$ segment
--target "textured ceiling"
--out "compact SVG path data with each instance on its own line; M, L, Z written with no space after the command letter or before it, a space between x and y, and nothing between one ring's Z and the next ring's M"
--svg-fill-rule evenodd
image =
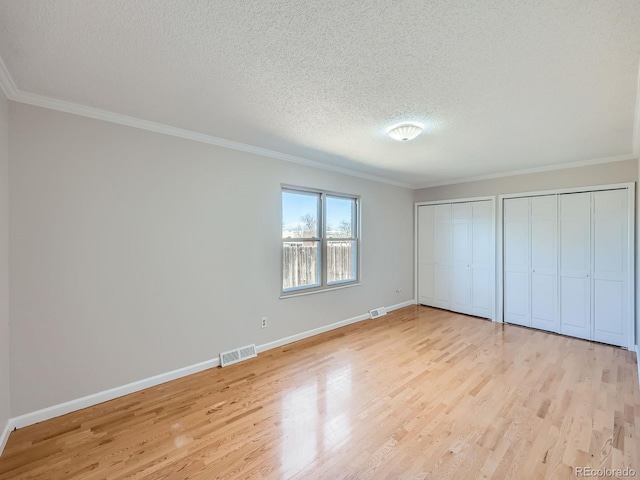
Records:
M114 112L338 166L416 186L530 168L631 154L640 56L640 3L636 0L477 0L473 1L371 0L335 1L264 0L227 2L204 0L0 0L0 54L18 90ZM385 128L404 119L424 122L427 132L408 144L386 138Z

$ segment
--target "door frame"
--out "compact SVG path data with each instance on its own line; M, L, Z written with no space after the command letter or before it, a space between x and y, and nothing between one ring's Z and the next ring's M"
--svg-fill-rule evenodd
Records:
M493 253L493 258L491 263L493 266L492 273L494 280L494 300L496 297L497 288L496 275L496 261L497 257L496 252L496 195L483 196L463 198L447 199L431 201L415 202L414 205L414 296L416 304L419 304L419 279L418 272L419 268L418 247L418 208L421 206L462 203L484 201L491 201L491 214L492 230L493 234L491 240L491 249ZM496 321L497 304L494 304L491 315L490 320Z
M504 199L519 198L558 194L592 192L619 189L627 189L628 201L628 247L627 310L628 314L627 323L627 343L626 347L630 350L634 350L635 346L635 182L626 182L623 183L587 186L548 190L532 191L498 195L497 248L496 263L496 277L497 281L496 296L496 317L495 321L504 323L504 253L503 249Z

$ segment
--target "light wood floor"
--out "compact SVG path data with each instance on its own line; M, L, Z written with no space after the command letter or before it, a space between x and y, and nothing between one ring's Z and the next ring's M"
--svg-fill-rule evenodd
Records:
M640 471L640 401L635 354L621 349L413 305L375 320L366 321L261 354L255 359L223 369L213 369L13 432L0 461L0 479L168 479L297 478L301 479L536 478L573 478L575 467L632 467Z

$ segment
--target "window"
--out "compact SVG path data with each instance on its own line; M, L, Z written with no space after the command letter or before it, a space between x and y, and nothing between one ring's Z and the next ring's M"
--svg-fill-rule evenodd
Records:
M359 197L320 191L283 187L282 192L282 292L284 296L304 292L320 291L359 282Z

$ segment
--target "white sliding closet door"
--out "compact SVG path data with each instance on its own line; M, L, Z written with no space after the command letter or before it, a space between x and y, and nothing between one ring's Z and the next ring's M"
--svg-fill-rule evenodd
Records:
M530 302L529 263L530 244L529 215L529 198L512 198L504 200L503 224L504 234L504 318L505 322L531 327Z
M429 205L419 205L417 209L417 242L418 299L421 304L492 319L494 315L495 298L494 293L495 289L494 204L489 200L477 200Z
M628 210L626 189L593 192L593 219L592 223L593 235L593 340L621 346L626 344L627 303L628 233Z
M560 333L580 338L591 339L591 192L559 195L560 225L560 312L561 326Z
M426 206L420 206L418 209L418 250L419 268L418 273L419 295L419 303L435 307L434 273L434 207L430 205Z
M560 331L560 325L557 304L557 259L558 255L557 234L557 196L553 195L530 197L531 227L531 327L556 332Z
M468 314L472 314L472 289L471 266L471 207L470 203L457 203L451 205L451 212L452 216L451 221L452 242L451 261L451 310L462 313Z
M613 345L628 346L633 330L630 290L633 284L629 277L633 264L633 247L629 239L630 219L629 188L613 188L608 190L553 194L503 199L504 264L504 321Z
M493 235L493 216L492 203L489 201L471 202L472 240L471 239L472 270L472 314L490 319L493 315L494 295L493 296L495 281L494 277Z
M452 248L451 221L451 204L434 205L434 259L435 263L434 274L435 307L446 309L451 309L451 252Z

